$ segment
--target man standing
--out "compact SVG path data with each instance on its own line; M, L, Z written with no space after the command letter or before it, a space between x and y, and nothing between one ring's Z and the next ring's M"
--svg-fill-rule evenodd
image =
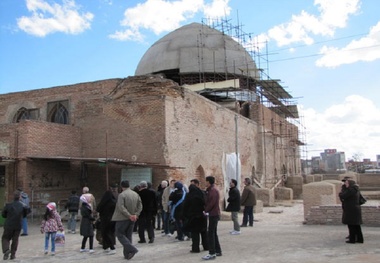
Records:
M68 225L68 231L71 231L72 235L76 233L76 221L79 209L79 205L80 201L79 196L77 195L75 190L74 189L71 193L71 196L70 196L66 205L65 208L68 209L69 214Z
M22 189L20 188L16 189L21 193L21 202L26 206L29 211L30 209L30 201L27 193L22 191ZM22 221L22 232L21 236L27 236L28 234L28 224L27 217L24 217Z
M156 215L157 211L156 193L148 189L148 185L146 181L141 181L140 185L140 189L138 193L141 199L142 203L142 210L138 222L138 230L140 241L139 239L138 243L146 243L145 234L146 229L148 233L149 243L153 243L155 235L154 234L154 230L152 222L155 215Z
M230 185L229 196L227 200L228 204L226 210L231 212L231 219L233 223L234 229L229 233L232 235L239 235L240 233L240 226L238 220L238 214L240 210L240 192L237 188L237 182L234 178L230 180Z
M249 222L249 226L252 227L253 225L254 218L253 213L253 208L256 204L256 199L255 190L253 186L251 184L251 179L249 178L245 178L244 182L245 186L242 194L241 201L241 205L244 206L243 219L243 221L241 227L247 227L247 223Z
M12 259L16 259L15 255L17 250L19 238L22 226L22 221L26 216L28 212L28 208L20 200L21 195L20 191L14 191L14 202L6 204L2 212L2 215L5 220L4 227L4 231L2 237L2 241L3 259L8 260L10 254ZM12 239L12 245L9 244Z
M171 193L175 191L174 184L177 182L174 179L170 181L169 187L166 187L163 193L162 198L162 202L164 217L164 231L163 236L171 236L169 224L170 218L170 203L169 198Z
M216 258L216 256L222 256L222 253L218 237L217 230L218 221L220 220L219 194L218 190L215 186L215 178L212 176L207 176L206 179L207 195L205 209L204 213L208 218L208 232L209 250L209 254L201 258L207 260L211 260Z
M121 182L122 193L119 194L114 214L113 213L112 221L116 221L115 228L116 237L123 246L123 253L124 257L128 260L132 259L133 257L138 251L136 247L132 245L132 240L133 228L136 221L142 210L142 204L140 196L134 191L130 189L129 183L128 179Z

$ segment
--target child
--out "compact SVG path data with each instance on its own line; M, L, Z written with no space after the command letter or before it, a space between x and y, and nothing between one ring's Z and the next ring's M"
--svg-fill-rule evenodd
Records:
M81 208L81 215L82 217L80 227L80 233L83 237L82 243L81 247L80 252L86 252L87 250L85 249L86 245L87 239L89 239L89 253L94 253L93 247L94 235L94 230L93 226L95 219L93 216L93 213L92 208L90 204L91 203L90 196L84 194L79 198L82 203L80 210Z
M45 255L48 254L49 239L51 239L51 255L54 256L55 254L55 239L57 231L64 231L64 229L62 223L61 218L56 210L56 205L54 202L50 202L46 207L46 211L43 217L43 219L41 225L41 233L45 233L45 249L44 251Z

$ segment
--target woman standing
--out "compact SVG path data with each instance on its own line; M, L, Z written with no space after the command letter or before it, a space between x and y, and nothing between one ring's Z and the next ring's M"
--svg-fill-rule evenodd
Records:
M80 229L80 233L83 237L80 252L86 252L87 250L85 249L87 241L88 238L89 240L89 253L94 253L93 247L94 233L94 226L93 226L95 219L93 216L93 212L90 200L91 198L89 197L84 194L80 197L80 202L81 200L82 204L80 209L82 218L81 220Z
M350 179L348 179L344 182L346 187L342 187L342 191L338 194L342 202L343 210L342 223L348 225L349 235L349 240L345 243L363 243L364 241L362 232L361 228L362 220L361 209L359 201L360 195L359 187L356 182Z

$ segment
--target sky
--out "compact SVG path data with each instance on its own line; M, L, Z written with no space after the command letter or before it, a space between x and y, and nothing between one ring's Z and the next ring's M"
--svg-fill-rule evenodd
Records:
M297 122L300 128L300 139L307 144L301 149L303 159L317 156L327 148L345 152L346 160L369 158L373 161L380 152L380 12L380 1L376 0L182 0L149 0L145 1L123 0L0 0L0 94L44 88L114 78L122 78L134 75L137 66L144 53L158 40L175 29L193 22L225 21L241 29L241 36L256 50L255 62L263 71L263 77L279 80L281 85L294 97L288 103L297 104L301 118Z

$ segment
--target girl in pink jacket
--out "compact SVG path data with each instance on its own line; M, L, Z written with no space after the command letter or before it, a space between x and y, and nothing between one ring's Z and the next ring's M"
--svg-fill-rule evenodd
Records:
M64 231L64 229L62 223L61 218L56 210L56 205L53 201L46 206L46 211L43 217L43 219L41 225L41 233L45 233L45 247L44 251L45 255L48 254L49 240L50 238L51 240L51 255L54 256L55 254L55 239L57 231Z

